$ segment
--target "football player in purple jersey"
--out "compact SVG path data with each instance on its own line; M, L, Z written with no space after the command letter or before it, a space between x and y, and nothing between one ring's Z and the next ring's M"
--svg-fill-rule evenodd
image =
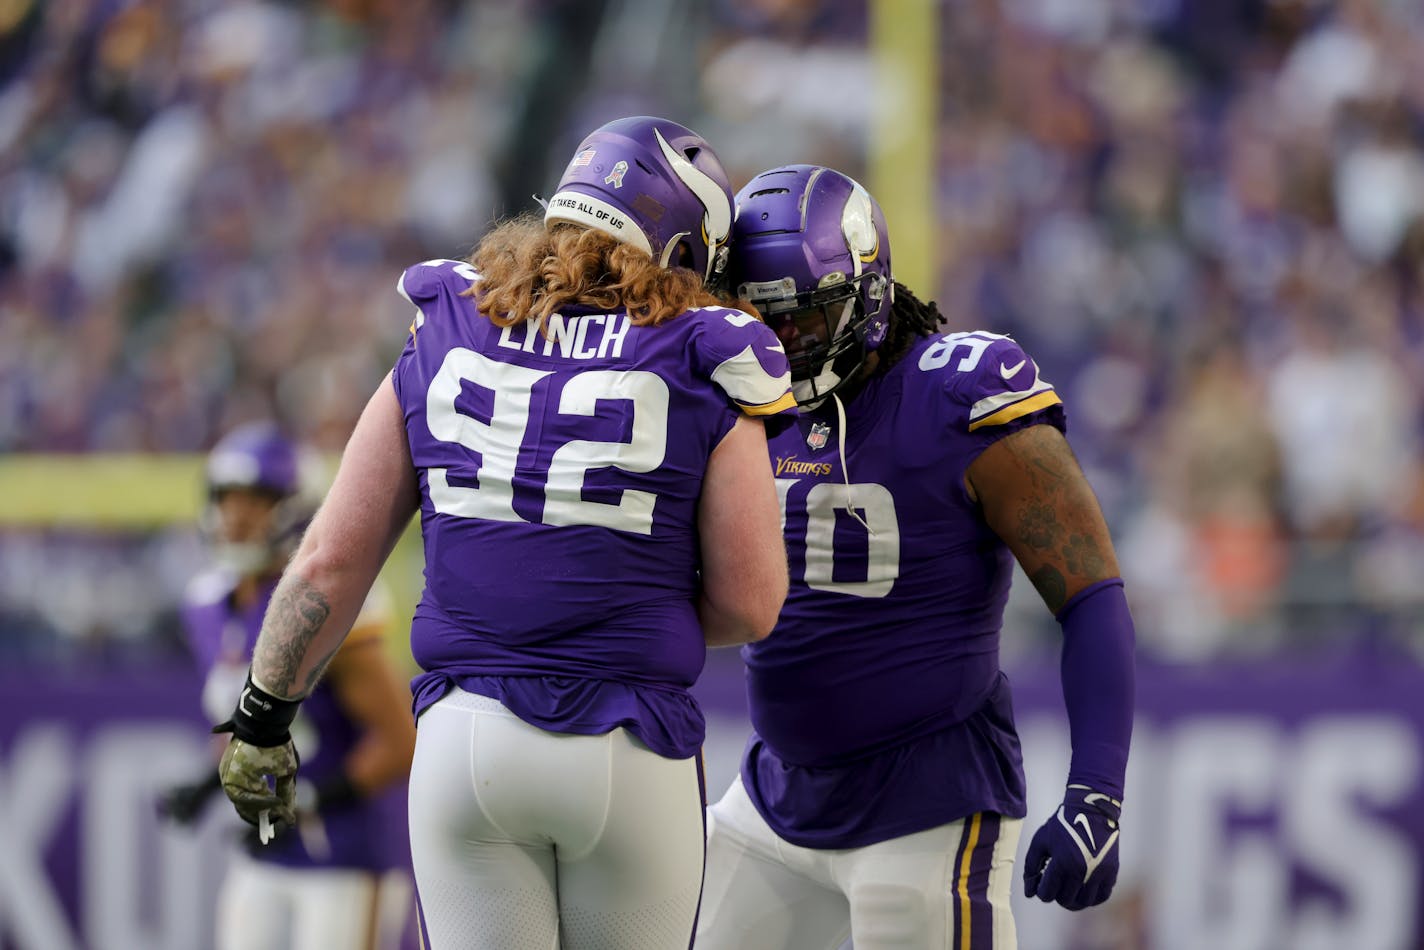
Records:
M406 349L369 402L346 448L338 474L269 607L223 762L224 787L242 815L254 823L290 822L294 757L287 724L351 624L368 586L411 514L421 512L426 585L411 628L412 652L424 671L413 683L418 736L410 789L411 843L426 939L435 950L612 947L657 950L690 944L701 890L704 841L699 755L705 720L688 691L704 664L706 645L755 641L769 633L786 592L787 571L766 437L793 423L796 410L783 345L757 316L721 306L707 286L721 275L732 216L732 194L716 156L702 137L667 120L633 116L591 132L570 161L542 219L524 216L495 226L467 262L429 261L405 270L398 288L415 310Z
M709 813L708 869L697 939L698 950L818 950L837 947L850 934L856 947L1004 948L1016 945L1009 903L1010 873L1025 807L1025 784L1007 680L998 665L999 633L1015 557L1064 629L1062 672L1073 753L1063 804L1031 840L1024 879L1028 893L1075 910L1107 899L1118 871L1118 818L1132 722L1134 636L1111 541L1098 504L1065 440L1061 398L1013 339L985 332L944 333L938 311L892 279L887 228L878 205L860 184L828 168L800 165L763 172L739 192L731 266L732 285L759 308L785 345L802 414L797 426L768 440L783 512L791 575L789 594L772 637L744 648L753 731L737 781Z
M400 793L410 767L415 735L406 707L407 692L381 641L387 619L368 605L291 729L305 767L295 832L262 848L254 833L229 868L220 891L215 935L218 948L322 946L338 950L396 946L410 914L409 856L405 834L391 834L401 815ZM214 564L190 583L182 618L190 646L204 674L203 707L214 723L225 719L241 691L264 610L312 510L299 489L297 447L271 423L254 423L234 429L211 451L205 468L209 500L202 522L213 545ZM212 765L203 780L168 791L159 810L178 823L194 822L221 784Z

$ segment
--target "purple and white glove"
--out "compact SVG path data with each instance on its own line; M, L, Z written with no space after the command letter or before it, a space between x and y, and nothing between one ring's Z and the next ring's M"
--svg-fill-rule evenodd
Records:
M1111 894L1119 872L1119 819L1122 802L1083 785L1067 785L1063 804L1034 835L1028 848L1024 874L1025 896L1056 903L1070 910L1077 910L1103 903Z

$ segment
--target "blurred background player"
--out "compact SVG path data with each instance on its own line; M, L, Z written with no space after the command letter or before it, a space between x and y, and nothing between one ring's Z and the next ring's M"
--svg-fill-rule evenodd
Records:
M414 734L408 711L408 691L383 648L384 613L369 603L291 729L304 766L297 830L263 846L251 828L226 877L219 899L216 939L218 948L343 948L394 947L409 913L408 849L400 800L413 752ZM225 718L241 691L261 622L281 571L310 519L313 504L302 495L298 449L274 424L258 422L242 426L224 437L209 455L206 474L209 499L203 526L212 543L213 566L192 581L183 617L191 648L204 674L203 711L215 723ZM159 804L162 812L179 823L193 823L220 785L215 761L199 782L172 789Z
M1132 723L1134 634L1112 545L1096 500L1065 440L1062 400L1012 338L982 332L943 333L939 311L893 281L885 219L866 189L825 167L794 164L757 175L738 195L731 275L741 295L756 304L786 346L797 400L805 409L797 425L769 441L791 554L791 589L772 638L745 647L752 728L739 779L710 811L707 883L696 943L700 949L835 948L850 934L856 947L1002 948L1016 945L1009 903L1010 872L1025 810L1025 783L1007 679L999 669L999 634L1015 556L1064 630L1062 676L1072 740L1072 760L1064 802L1029 844L1026 892L1075 910L1107 899L1117 875L1119 813Z
M343 637L395 539L418 508L422 517L427 585L412 626L412 652L425 671L413 683L419 726L410 800L411 840L425 936L433 948L665 948L689 945L701 890L704 847L700 760L704 718L688 691L705 661L705 645L753 641L768 634L786 592L786 564L764 431L788 425L796 410L782 345L756 316L723 307L704 285L722 272L733 204L724 171L706 140L669 120L634 116L608 123L584 138L570 161L542 220L524 216L494 227L467 263L432 260L405 270L398 289L417 308L406 348L357 423L333 486L272 599L222 764L224 787L245 819L289 822L296 758L287 735L291 717Z

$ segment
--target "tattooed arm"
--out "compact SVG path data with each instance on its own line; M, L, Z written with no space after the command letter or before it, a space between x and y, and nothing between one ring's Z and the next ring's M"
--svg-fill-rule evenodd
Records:
M1118 872L1119 817L1132 727L1134 703L1134 630L1107 527L1096 499L1061 432L1040 423L1011 434L990 446L971 464L966 479L970 492L981 502L987 522L1008 545L1063 628L1062 680L1072 752L1063 804L1032 837L1024 862L1025 894L1075 910L1101 903L1111 895Z
M218 767L222 787L241 817L258 827L259 839L265 844L273 833L297 821L295 801L298 756L289 731L303 696L310 691L348 633L379 570L418 505L416 480L405 437L403 415L389 376L368 403L348 443L334 483L269 602L248 677L231 718L213 731L232 735Z
M1096 498L1060 430L1041 423L1020 430L991 445L969 467L965 478L970 493L982 506L987 523L1009 547L1051 611L1058 613L1072 597L1097 582L1119 577L1119 570L1109 533Z
M309 693L350 629L375 578L392 547L418 507L418 489L406 439L402 411L389 376L368 403L346 447L335 481L274 592L255 648L252 669L253 682L278 699L296 699Z

